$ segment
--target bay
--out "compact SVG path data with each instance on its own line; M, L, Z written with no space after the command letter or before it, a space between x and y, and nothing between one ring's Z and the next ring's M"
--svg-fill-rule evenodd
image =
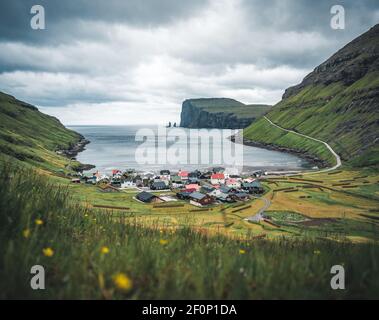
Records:
M118 169L123 170L129 168L146 171L157 171L163 169L180 170L178 169L186 170L203 169L208 168L214 165L221 166L228 166L223 163L214 163L211 161L208 163L189 163L183 164L157 163L157 154L149 163L141 164L136 159L136 150L141 147L142 141L136 141L136 133L142 129L151 131L157 144L162 142L166 142L168 147L172 146L175 142L175 147L182 151L187 150L189 145L180 141L167 141L167 136L160 134L157 126L97 126L87 126L68 126L73 130L80 133L90 141L85 150L77 155L77 159L81 162L95 165L97 170L101 172L108 173L114 169ZM262 169L270 171L277 170L299 170L312 168L312 164L303 159L291 154L249 146L241 146L243 149L243 162L244 170L257 170ZM196 129L189 129L180 128L186 135L194 134ZM221 148L221 143L212 145L213 148ZM227 133L231 131L220 130L220 132ZM189 143L202 143L192 141Z

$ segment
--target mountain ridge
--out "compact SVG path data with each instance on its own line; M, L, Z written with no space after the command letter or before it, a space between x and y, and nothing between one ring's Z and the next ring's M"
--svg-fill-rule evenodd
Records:
M317 67L303 79L301 83L286 89L282 100L278 103L268 112L267 117L275 123L285 128L320 139L329 143L340 155L344 162L354 166L378 166L379 160L378 132L379 122L379 116L377 111L379 104L379 24L346 45ZM315 154L322 159L326 159L327 155L323 150L315 150L315 146L303 141L295 141L291 135L283 133L277 133L261 118L245 130L244 137L248 140L291 148L304 152Z

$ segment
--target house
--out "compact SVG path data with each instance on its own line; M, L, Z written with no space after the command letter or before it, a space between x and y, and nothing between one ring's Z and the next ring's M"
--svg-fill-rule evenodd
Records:
M211 181L210 181L212 185L220 184L224 184L225 182L225 177L223 173L215 173L211 175Z
M160 199L160 198L151 193L143 191L143 192L140 193L136 195L136 199L145 203L159 203L164 201Z
M188 179L188 183L191 184L198 184L200 182L198 178L195 178L191 177Z
M197 184L188 184L186 185L185 186L185 190L187 191L189 190L198 191L200 190L200 186Z
M138 178L139 176L141 180L148 179L148 180L152 179L155 175L154 173L149 172L145 172L142 176L138 175L137 176Z
M132 181L134 180L126 180L121 183L121 188L131 188L136 187L136 183L134 182Z
M264 192L264 190L262 186L259 181L254 181L252 182L246 182L242 183L241 188L246 191L250 193L260 194Z
M216 190L213 186L209 185L202 185L200 191L203 193L210 193L215 190Z
M259 171L256 171L252 174L256 177L260 177L264 175L268 175L266 174L268 173L262 170L257 170Z
M170 171L168 170L161 170L160 173L160 177L159 175L160 180L169 181L170 179Z
M201 176L201 172L197 170L196 170L192 172L191 172L188 174L188 178L193 178L197 179Z
M209 195L216 198L222 193L224 193L218 188L219 189L214 188L211 192L208 193Z
M71 182L74 183L79 183L80 185L81 182L79 178L75 178L71 179Z
M150 187L153 190L164 190L168 189L168 185L163 181L156 181L152 183Z
M181 192L176 193L177 198L181 200L188 200L190 195L194 192L185 191L181 191Z
M197 206L202 206L212 204L214 201L213 197L210 196L206 194L203 194L199 192L194 192L189 195L190 203L191 204Z
M96 182L96 175L94 174L85 173L87 174L83 174L82 179L86 184L95 184Z
M117 187L120 188L121 186L122 181L121 180L120 178L114 176L111 180L110 183L113 187Z
M117 175L121 176L122 174L123 173L119 170L117 169L113 169L115 170L112 170L112 176L116 176Z
M238 192L240 193L230 194L231 199L233 199L235 201L246 201L250 199L249 195L247 193L243 192Z
M181 188L183 185L183 183L181 179L178 175L173 175L170 180L172 188Z
M210 171L209 171L202 173L199 178L202 179L210 179L212 174L214 174Z
M188 180L188 171L181 171L181 169L178 173L178 175L181 179L182 180Z
M230 192L231 188L227 187L229 186L221 185L219 189L220 191L220 192L228 194Z
M97 175L96 182L99 183L103 183L108 184L110 182L110 178L106 175Z
M225 202L230 203L235 202L235 201L231 195L226 193L222 193L222 192L215 198L218 200L222 202Z
M240 188L241 186L241 182L234 178L228 178L227 180L226 178L225 185L232 188Z
M101 184L97 187L99 187L100 191L106 193L119 192L119 189L110 185L111 184Z
M170 176L170 170L160 170L160 175Z

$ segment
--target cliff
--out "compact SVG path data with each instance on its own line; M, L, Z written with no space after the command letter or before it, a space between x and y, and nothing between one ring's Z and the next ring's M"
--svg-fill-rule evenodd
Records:
M379 25L376 25L367 32L353 40L333 55L303 79L301 83L286 90L281 101L271 109L267 116L272 121L282 127L320 139L329 143L344 161L354 166L363 166L378 165L379 161L378 131L379 125ZM323 156L322 151L315 148L311 149L308 141L296 141L288 134L278 133L263 119L255 123L245 130L245 138L250 140L308 152Z
M235 129L244 128L249 125L258 117L269 110L270 106L264 105L246 105L233 99L221 98L204 98L202 99L189 99L184 101L182 106L180 126L188 128L224 128Z

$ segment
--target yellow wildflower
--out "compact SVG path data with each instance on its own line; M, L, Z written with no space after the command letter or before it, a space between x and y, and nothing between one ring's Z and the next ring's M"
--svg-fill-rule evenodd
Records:
M117 273L117 274L113 276L113 281L116 287L121 290L125 291L129 291L132 287L132 281L126 274L122 273Z
M44 223L43 220L39 219L36 219L35 222L36 225L42 225Z
M161 245L165 245L168 244L168 240L163 239L159 239L161 240L159 241Z
M319 255L321 252L318 250L314 250L314 254Z
M47 257L52 257L54 254L54 252L52 248L48 247L43 249L43 254Z
M26 229L24 230L23 231L23 236L24 238L28 238L30 235L30 229Z
M243 249L240 249L239 252L240 254L244 254L247 252Z
M101 254L108 254L110 250L109 249L108 247L104 246L102 246L100 250Z

